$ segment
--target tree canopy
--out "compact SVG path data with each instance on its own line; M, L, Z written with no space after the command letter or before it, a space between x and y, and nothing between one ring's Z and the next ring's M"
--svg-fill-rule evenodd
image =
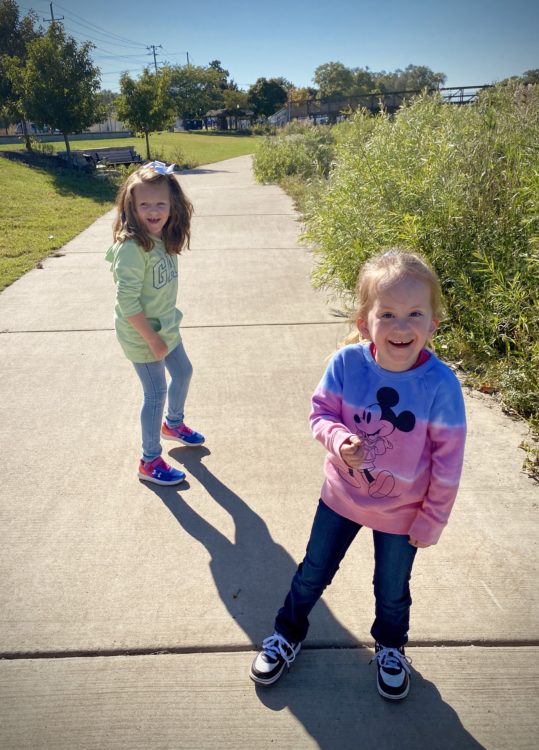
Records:
M436 73L426 66L408 65L404 70L398 69L392 72L382 71L378 72L372 71L368 68L348 68L339 62L331 62L319 66L315 71L313 81L318 87L318 96L321 98L339 96L356 96L371 93L384 93L392 91L420 91L424 89L437 89L445 83L447 77L442 73Z
M62 26L52 22L46 33L28 44L26 65L22 73L22 82L27 114L39 123L45 124L63 133L68 155L70 151L68 134L80 132L104 117L103 109L99 102L97 93L100 85L99 69L94 66L90 56L93 45L87 42L79 45L74 38L67 36Z
M22 120L27 148L31 148L30 140L26 128L25 118L26 114L24 98L22 88L22 71L26 63L28 44L42 34L41 28L36 28L37 20L36 14L31 10L24 18L20 18L18 5L12 0L0 0L0 116L8 123Z
M273 114L286 103L288 96L288 92L283 83L289 84L283 79L273 79L259 78L248 90L249 99L258 114L267 117Z
M226 86L226 78L229 72L222 69L219 61L213 61L208 67L200 66L174 66L170 68L170 85L169 90L177 116L185 119L202 118L208 110L220 108L223 104L222 92Z
M169 94L170 82L170 72L166 68L155 73L151 73L149 69L145 69L139 79L135 82L127 73L123 74L120 81L121 93L117 100L117 114L120 120L127 124L132 131L144 133L146 141L147 160L151 159L149 144L149 133L158 130L162 130L173 122L175 116L173 104Z

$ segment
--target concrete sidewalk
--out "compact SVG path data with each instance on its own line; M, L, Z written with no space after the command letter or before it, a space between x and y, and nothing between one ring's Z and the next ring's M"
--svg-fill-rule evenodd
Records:
M436 547L420 552L415 566L410 654L414 662L411 696L399 706L385 703L376 692L369 631L373 614L371 538L362 532L313 616L308 642L290 673L272 688L258 689L247 678L254 647L271 631L274 614L303 555L321 483L323 451L307 430L310 396L344 330L324 297L310 288L311 256L298 242L300 226L290 199L277 187L255 184L247 156L187 172L180 180L196 206L191 251L181 255L179 307L185 312L181 332L195 371L187 407L187 421L207 436L206 448L191 451L165 444L172 464L185 467L189 481L178 488L160 488L139 482L135 474L139 450L139 382L116 342L112 324L114 285L103 255L111 240L112 211L64 247L62 257L48 260L0 294L2 484L0 488L0 655L0 749L7 750L234 748L414 749L537 748L538 626L537 486L521 472L523 425L506 417L488 398L466 393L469 434L463 483L450 524Z

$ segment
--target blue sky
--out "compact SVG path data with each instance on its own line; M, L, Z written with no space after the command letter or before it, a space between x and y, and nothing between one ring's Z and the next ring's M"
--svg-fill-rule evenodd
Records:
M424 65L447 76L446 86L481 85L539 67L539 2L535 0L409 0L328 0L319 4L309 0L134 0L127 2L108 0L63 0L53 4L54 17L63 19L66 31L79 40L90 40L97 46L92 55L102 74L102 88L117 90L120 73L127 69L135 79L146 65L153 64L153 54L146 48L155 44L158 63L186 64L205 65L217 58L241 89L246 89L260 77L284 77L297 86L311 86L315 69L324 62L337 61L348 67L368 67L373 71L402 69L409 64ZM50 18L49 2L21 0L19 6L23 14L31 7L43 18Z

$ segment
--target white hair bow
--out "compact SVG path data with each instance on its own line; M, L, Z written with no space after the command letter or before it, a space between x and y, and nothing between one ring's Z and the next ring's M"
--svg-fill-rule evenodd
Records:
M173 173L176 165L172 164L167 167L166 164L160 161L153 161L146 165L146 166L151 168L160 174L164 175Z

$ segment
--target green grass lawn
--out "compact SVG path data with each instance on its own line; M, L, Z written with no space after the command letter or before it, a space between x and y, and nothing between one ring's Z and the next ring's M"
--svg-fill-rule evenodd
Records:
M52 165L50 159L39 159L32 165L19 160L14 161L0 154L0 183L2 187L2 200L0 206L0 290L12 283L42 259L52 254L88 226L97 218L113 207L117 183ZM163 133L150 136L152 156L192 167L252 153L257 137L227 135L215 135L211 133ZM132 137L124 139L78 141L71 144L73 149L132 144L144 159L146 155L144 139ZM0 146L3 151L21 151L21 145ZM63 142L51 143L55 151L64 150Z
M150 135L150 152L151 158L160 157L167 161L174 161L179 164L192 167L212 163L234 157L253 153L260 136L252 136L216 133L209 131L191 131L178 133L163 132ZM146 143L144 137L131 136L124 138L70 141L71 149L78 149L121 146L133 146L144 160L146 160ZM63 141L47 143L56 152L65 150L65 145ZM21 144L11 144L4 146L0 146L1 150L21 150Z

